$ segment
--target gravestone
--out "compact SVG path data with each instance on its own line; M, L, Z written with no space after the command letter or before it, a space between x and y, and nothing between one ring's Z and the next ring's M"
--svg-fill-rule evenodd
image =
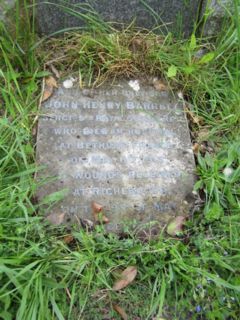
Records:
M126 80L113 85L109 84L97 89L82 89L77 88L65 89L62 85L51 98L42 105L38 128L37 149L38 163L46 168L40 172L40 178L54 176L56 181L49 182L39 189L38 194L40 201L46 196L54 192L67 188L67 196L48 210L50 216L64 215L66 220L92 219L91 203L95 202L103 206L104 213L111 222L105 227L111 231L119 230L121 224L136 221L140 224L156 221L163 225L172 217L179 215L187 215L192 205L192 193L194 182L194 173L195 167L188 127L183 108L183 103L169 92L159 92L151 86L146 84L140 84L139 91L132 89Z
M134 20L136 26L144 28L151 29L157 26L162 26L161 30L165 33L169 30L177 34L182 33L186 36L192 33L193 29L198 17L199 10L202 4L202 0L150 0L146 1L138 0L123 0L119 1L107 0L72 0L66 1L60 0L56 0L48 2L41 0L37 0L37 16L38 26L41 33L48 34L67 28L84 26L86 22L82 16L76 16L78 13L89 16L89 12L95 11L105 21L117 23L116 26L122 23L127 26ZM66 13L66 6L70 12Z

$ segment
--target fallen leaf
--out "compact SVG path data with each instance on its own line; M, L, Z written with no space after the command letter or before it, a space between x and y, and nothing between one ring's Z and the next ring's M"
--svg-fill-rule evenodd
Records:
M115 291L118 291L124 288L130 284L135 278L137 274L137 268L134 266L129 266L121 273L120 278L120 279L115 282L112 289Z
M50 222L55 225L61 225L59 224L63 223L65 215L65 213L61 213L59 214L57 213L53 213L49 215L49 217L48 215L46 219Z
M53 93L53 88L47 87L45 87L41 100L43 102L50 98Z
M52 76L50 76L46 78L45 81L46 86L48 86L54 88L58 88L58 85L56 79Z
M123 320L127 320L128 318L126 313L119 305L115 304L113 304L113 309L120 315Z
M69 234L69 235L64 236L64 239L63 240L65 244L69 244L69 243L73 242L74 239L72 235Z
M53 93L54 89L58 87L57 83L54 77L50 76L46 78L45 79L44 90L41 98L41 102L43 102L50 98Z
M102 211L103 207L102 205L97 203L93 201L92 203L92 207L93 213L100 213Z
M192 111L187 108L185 108L185 111L187 115L191 122L199 126L204 122L202 117L195 115Z
M207 149L205 145L204 144L194 143L194 146L193 144L192 149L195 155L198 155L199 152L203 153L204 154L205 154Z
M94 220L96 222L101 222L105 224L110 222L108 218L102 213L103 206L102 205L97 203L93 201L92 203L92 207Z
M155 79L153 81L153 85L156 90L161 91L167 91L168 89L167 85L162 82L161 80Z
M171 220L167 227L167 233L172 236L177 236L181 234L182 233L184 224L186 220L186 217L182 216L178 216Z
M192 149L195 155L197 155L199 152L201 147L198 143L194 143L194 146L193 144Z
M56 77L58 80L60 78L60 74L56 68L55 69L54 65L50 64L49 66L52 72Z

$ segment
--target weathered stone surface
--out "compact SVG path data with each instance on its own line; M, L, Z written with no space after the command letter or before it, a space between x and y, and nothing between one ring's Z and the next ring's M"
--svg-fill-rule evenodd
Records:
M145 1L148 7L148 8L144 5L144 1L138 0L123 0L119 1L107 0L72 0L68 1L58 0L49 1L54 4L47 4L42 0L38 0L38 6L37 13L39 29L41 33L49 34L70 27L83 26L85 23L81 17L78 17L64 13L63 7L67 5L70 8L76 12L86 13L89 9L89 5L106 21L129 24L135 19L137 26L151 29L162 24L162 31L166 32L166 28L171 31L178 34L182 31L186 35L191 34L198 15L198 10L202 0L176 0L172 1L166 0L153 0ZM163 26L165 23L166 27Z
M203 6L204 11L208 12L208 18L204 28L204 35L207 36L211 36L216 35L221 31L222 25L227 16L227 11L229 12L233 12L234 8L234 2L231 0L212 0L208 2L206 0L205 3L204 8Z
M53 192L68 188L68 195L50 210L50 214L60 215L66 213L65 218L75 219L76 217L88 219L92 219L91 208L91 202L94 201L104 206L104 213L111 220L107 226L108 230L117 230L121 222L137 220L140 224L152 221L158 221L163 224L176 215L187 215L192 203L192 191L194 183L194 172L195 166L187 123L181 102L167 92L158 92L152 86L140 84L140 91L134 91L126 81L92 90L75 88L67 89L60 87L50 99L42 106L38 129L37 154L39 165L47 166L40 176L56 176L57 180L47 184L39 190L38 195L40 199Z

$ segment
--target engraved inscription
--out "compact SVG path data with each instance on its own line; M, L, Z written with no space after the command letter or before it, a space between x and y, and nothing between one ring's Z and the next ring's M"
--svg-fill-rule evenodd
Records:
M57 177L51 185L40 189L38 197L42 198L52 192L67 188L68 192L65 199L56 204L50 209L50 213L61 212L72 218L77 216L89 219L91 215L91 202L95 201L103 205L110 222L107 228L112 231L125 220L138 220L142 223L156 220L162 223L166 222L168 218L178 213L187 214L190 204L185 199L191 193L194 182L194 163L193 154L189 151L191 147L188 129L182 103L168 92L159 92L149 86L141 86L141 90L136 92L128 87L128 82L122 82L114 87L80 90L79 88L67 89L60 87L53 96L42 107L40 116L37 146L38 159L45 168L41 173L41 177L53 176Z

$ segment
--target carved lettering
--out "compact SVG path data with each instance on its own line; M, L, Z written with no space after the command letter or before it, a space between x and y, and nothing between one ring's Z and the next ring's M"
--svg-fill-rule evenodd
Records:
M84 180L99 180L97 181L109 180L119 178L121 177L121 172L117 171L109 171L105 172L101 171L95 171L91 172L86 171L82 172L79 172L73 175L74 180L75 179Z
M134 91L125 81L104 87L82 89L74 87L66 90L59 82L59 88L55 90L54 95L42 104L39 124L37 148L38 160L43 167L44 176L56 177L51 183L44 185L42 195L45 196L55 191L59 191L65 188L69 190L65 198L52 206L49 210L91 220L91 203L94 201L104 206L104 212L111 222L105 227L111 229L113 224L119 224L126 218L134 219L146 222L163 218L166 223L166 215L172 215L178 212L185 212L186 196L192 192L194 163L186 121L183 110L183 103L168 92L160 92L155 90L153 86L140 84L140 91Z
M149 192L154 195L157 194L164 195L168 194L166 193L168 192L161 187L149 186L151 187L126 187L128 188L122 187L115 187L103 188L105 187L76 188L74 189L73 194L75 197L82 196L96 195L100 196L109 195L115 196L116 195L127 195L131 196L142 195L146 194L146 192Z
M70 149L75 150L84 150L82 149L91 150L112 150L116 149L117 150L121 150L126 149L127 145L126 143L120 142L101 142L95 141L97 142L81 142L73 144L74 143L67 143L63 142L59 144L56 146L56 150L66 150Z
M140 104L132 100L127 101L122 103L114 101L107 101L89 100L85 100L82 104L78 101L55 100L51 100L46 104L46 108L53 109L78 110L76 109L85 110L116 110L120 111L121 109L132 110L143 110L150 111L152 110L173 111L178 108L178 103L173 106L167 103L165 104L160 104L147 101L142 101Z

